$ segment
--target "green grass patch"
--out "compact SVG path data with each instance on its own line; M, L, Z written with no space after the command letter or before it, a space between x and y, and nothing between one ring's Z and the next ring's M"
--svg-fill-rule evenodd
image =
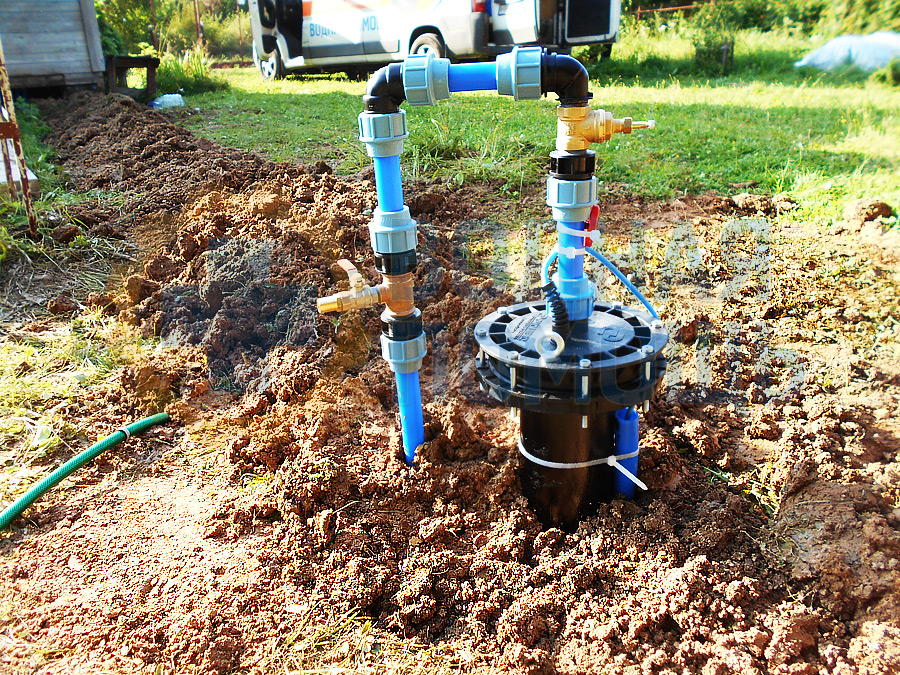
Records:
M20 127L23 151L27 168L37 176L41 195L31 200L38 220L38 231L45 237L38 243L27 237L28 224L26 210L21 199L12 197L7 191L0 191L0 266L7 265L16 257L25 257L31 262L39 262L52 265L64 262L84 262L91 263L112 258L120 261L131 259L125 251L130 245L84 234L67 245L57 244L46 236L53 228L70 220L69 209L78 205L93 204L107 208L125 205L122 195L113 191L93 190L78 192L71 190L65 175L55 164L56 151L44 141L50 129L41 119L37 107L20 99L16 104L17 120ZM1 272L8 272L8 267L0 267Z
M140 360L156 349L158 341L145 339L133 328L97 313L87 313L68 322L54 324L51 328L37 332L20 328L10 328L0 340L0 472L0 505L13 500L44 472L43 462L56 451L81 435L79 429L69 422L69 408L88 391L101 384L120 366Z
M854 71L831 74L795 70L792 63L817 43L799 35L742 31L737 34L734 73L714 79L695 71L690 36L677 30L660 31L640 25L615 46L612 60L592 66L594 103L620 116L657 119L657 129L618 137L598 148L598 176L603 183L624 183L635 193L658 199L710 190L730 194L740 190L729 185L755 181L759 192L789 191L801 199L801 207L791 218L839 218L846 200L870 195L900 205L900 159L897 154L900 92ZM340 76L314 76L267 83L252 68L226 72L232 90L194 96L182 121L192 130L226 144L262 152L276 159L305 162L328 160L342 173L352 173L370 162L357 138L356 117L360 111L364 83L350 82ZM550 99L517 102L487 93L458 95L433 107L407 108L410 132L403 157L405 177L450 178L458 182L498 178L515 187L537 182L544 176L548 152L554 147L556 102Z

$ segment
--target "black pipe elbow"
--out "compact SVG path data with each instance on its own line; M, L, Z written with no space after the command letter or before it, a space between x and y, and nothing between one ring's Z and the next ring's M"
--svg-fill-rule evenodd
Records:
M402 75L402 64L395 63L381 68L372 75L368 81L365 95L363 96L364 108L366 112L375 113L394 113L399 110L399 106L405 99L405 93Z
M564 106L584 106L592 96L589 92L589 77L586 68L576 59L568 55L552 54L544 53L541 60L541 73L542 93L556 93L559 98L560 104Z

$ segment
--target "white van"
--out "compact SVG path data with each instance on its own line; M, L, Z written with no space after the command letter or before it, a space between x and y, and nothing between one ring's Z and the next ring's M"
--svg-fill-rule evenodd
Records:
M607 56L620 28L621 0L249 0L254 61L264 77L277 80L292 72L316 72L347 71L349 75L359 77L390 62L401 61L411 54L431 52L454 61L488 57L510 51L514 45L541 45L563 52L577 45L602 44Z

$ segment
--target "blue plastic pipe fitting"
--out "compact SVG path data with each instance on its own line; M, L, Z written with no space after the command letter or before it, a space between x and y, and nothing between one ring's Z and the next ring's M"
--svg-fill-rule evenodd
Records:
M373 157L378 205L380 210L389 213L401 211L404 207L402 191L402 181L400 171L400 159L398 154L393 156Z
M559 253L558 264L558 272L552 277L566 306L570 320L580 320L588 318L592 314L596 293L595 286L584 271L584 238L558 231L558 248ZM560 221L557 227L583 231L584 222L570 222Z
M617 424L615 447L615 456L634 455L625 459L618 460L619 464L633 475L637 477L639 460L638 454L639 442L639 415L633 407L618 409L615 413ZM621 494L630 500L634 498L636 484L619 471L615 471L614 486L615 492Z
M553 281L557 286L564 301L571 320L576 321L586 319L592 314L596 295L596 288L591 280L584 274L584 255L585 243L583 237L563 232L563 228L571 230L583 231L585 222L590 216L591 207L597 202L597 180L595 176L587 180L565 180L550 176L547 181L547 203L551 208L553 217L558 223L559 240L558 247L558 272L553 275Z
M406 100L411 106L432 105L441 100L449 98L452 92L481 91L495 90L502 95L513 96L515 100L538 99L542 96L541 79L541 62L543 50L539 47L515 47L510 53L498 56L495 62L481 62L462 64L451 64L449 59L438 58L432 53L410 56L404 61L402 78Z

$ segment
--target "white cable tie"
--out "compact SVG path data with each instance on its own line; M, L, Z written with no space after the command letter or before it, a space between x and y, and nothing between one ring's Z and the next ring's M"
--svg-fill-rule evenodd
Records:
M557 231L561 233L585 239L585 245L588 246L593 244L593 235L600 233L594 230L589 231L585 230L577 230L568 226L558 222L557 225Z
M575 258L579 255L584 255L586 248L580 248L559 246L558 250L559 254L571 259Z
M131 434L127 428L123 426L118 429L117 430L117 431L121 431L125 436L125 441L129 440L131 438Z
M607 459L609 460L609 465L616 469L643 491L647 491L649 487L618 462L616 456L611 456Z
M527 459L533 463L546 468L563 470L585 468L607 464L618 470L627 478L642 490L647 491L649 487L619 463L623 460L638 457L639 451L635 451L621 455L611 455L607 457L583 462L567 463L552 462L535 456L526 450L523 445L520 437L517 441L518 451Z

